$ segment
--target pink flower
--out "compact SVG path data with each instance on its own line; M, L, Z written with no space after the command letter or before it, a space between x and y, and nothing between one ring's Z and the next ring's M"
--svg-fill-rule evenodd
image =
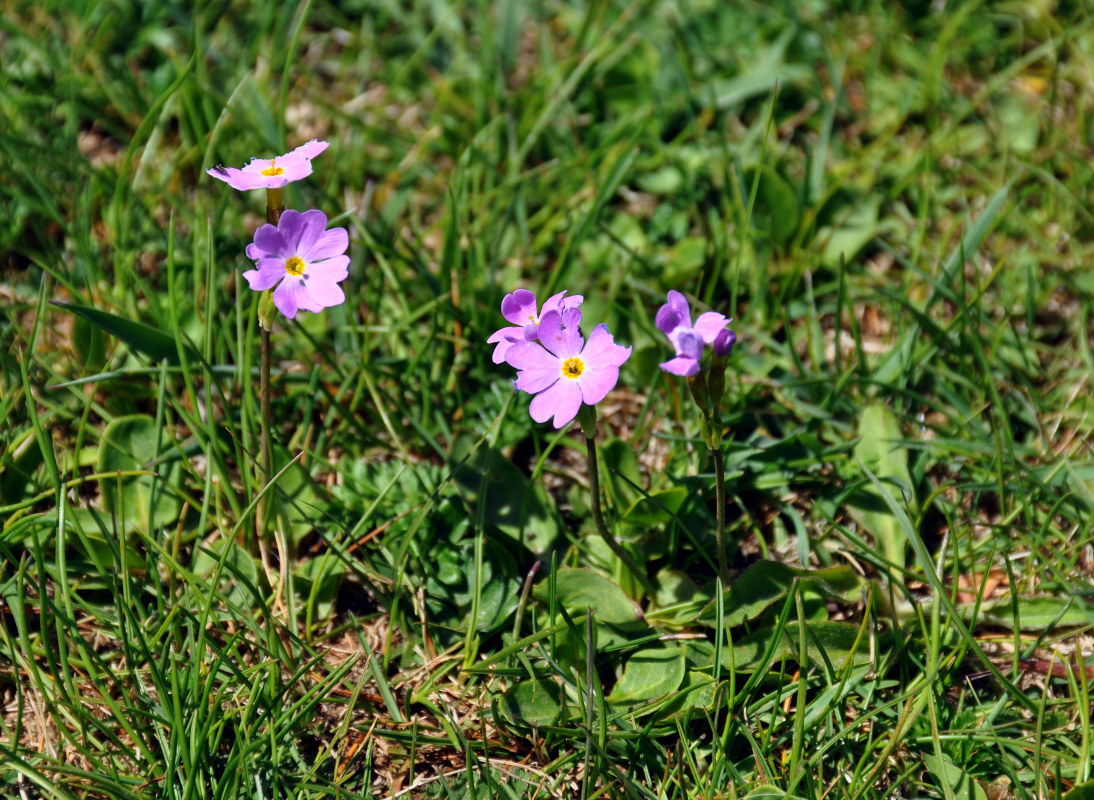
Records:
M492 357L493 363L498 364L506 360L505 355L510 346L515 342L536 340L542 317L551 311L562 311L568 308L577 308L583 301L583 296L578 295L563 299L567 292L561 292L547 299L538 313L535 295L527 290L519 289L503 297L501 308L503 316L515 326L500 329L490 336L486 342L497 344Z
M263 291L276 287L273 293L273 303L286 318L293 319L299 309L315 312L343 303L346 297L338 283L347 277L350 258L344 254L348 246L348 233L343 227L326 230L327 216L320 210L305 211L285 210L276 226L267 223L256 231L253 243L246 248L246 255L257 262L257 268L242 273L252 290Z
M602 400L618 381L620 367L630 356L632 348L616 345L605 324L597 325L586 343L580 334L581 311L575 307L561 311L551 310L544 314L538 325L538 341L514 341L506 350L506 361L519 371L514 387L535 395L530 403L530 416L537 422L544 422L553 417L553 427L558 429L571 422L577 415L582 403L594 405Z
M241 169L232 168L219 165L207 170L208 174L231 185L234 189L243 190L262 188L280 188L292 182L306 177L312 173L311 160L329 147L327 142L314 139L286 154L268 159L253 158L250 163Z
M659 309L655 319L656 326L667 335L674 348L676 357L659 365L664 371L681 376L691 376L699 373L701 353L706 345L713 345L716 353L720 356L728 355L736 340L736 333L725 328L732 320L717 312L708 312L701 314L692 327L688 300L679 292L670 289L667 298L668 302Z

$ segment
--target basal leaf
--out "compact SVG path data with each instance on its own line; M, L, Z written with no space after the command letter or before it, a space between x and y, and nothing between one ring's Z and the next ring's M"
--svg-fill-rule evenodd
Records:
M106 332L124 341L130 348L151 358L157 363L164 360L171 364L179 364L179 357L175 339L159 329L85 305L61 301L51 301L52 305L65 309L94 324ZM200 360L200 355L186 345L187 356L195 361Z

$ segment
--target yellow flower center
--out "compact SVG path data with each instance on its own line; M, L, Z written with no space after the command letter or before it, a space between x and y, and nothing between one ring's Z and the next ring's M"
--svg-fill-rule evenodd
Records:
M275 165L275 159L270 159L270 166L262 171L262 175L270 177L281 175L284 171L283 169Z
M576 379L580 377L584 370L584 365L582 361L579 357L571 357L564 362L562 366L562 376L571 379Z
M305 262L300 258L296 256L289 258L285 263L285 267L287 274L294 277L298 277L304 274L305 268Z

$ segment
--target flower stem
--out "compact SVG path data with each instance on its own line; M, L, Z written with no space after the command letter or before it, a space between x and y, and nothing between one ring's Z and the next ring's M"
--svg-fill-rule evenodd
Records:
M600 491L596 449L594 439L586 436L587 454L587 467L592 497L591 508L598 533L612 551L632 573L650 597L656 593L653 584L640 567L608 530L603 517L600 505Z
M711 450L714 461L716 484L716 532L718 567L720 577L724 585L728 585L729 578L727 568L727 561L725 543L725 517L726 507L724 461L722 450L720 448Z
M260 352L261 356L260 369L260 451L261 466L260 479L263 485L272 480L272 460L270 427L272 423L270 378L271 370L271 344L270 331L263 327L260 330ZM268 492L260 502L256 510L256 527L259 542L265 541L268 531L270 494Z
M270 331L267 325L261 323L260 328L260 452L260 479L264 485L272 479L272 456L271 431L272 421L270 376L271 372L272 350ZM256 509L256 529L259 543L265 542L269 529L270 494L266 493ZM283 210L281 188L267 189L267 200L266 219L269 224L277 224Z

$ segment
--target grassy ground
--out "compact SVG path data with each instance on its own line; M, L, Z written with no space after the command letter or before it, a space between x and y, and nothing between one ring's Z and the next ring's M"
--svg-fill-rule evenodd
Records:
M726 3L714 1L217 3L17 2L5 3L0 39L0 777L6 798L452 798L1007 797L1092 796L1091 646L1094 500L1090 238L1094 17L1077 3ZM263 201L208 178L205 168L276 154L316 136L331 142L311 177L286 189L286 206L320 208L351 233L348 303L275 329L273 405L276 481L258 479L257 300L240 276ZM645 593L594 532L581 433L535 424L484 339L501 325L500 299L515 288L584 294L585 326L603 320L633 354L599 413L603 500L610 523L657 585ZM717 592L712 469L685 386L656 367L669 351L652 318L670 288L737 319L725 407L731 587ZM257 544L253 511L269 496L279 539Z

